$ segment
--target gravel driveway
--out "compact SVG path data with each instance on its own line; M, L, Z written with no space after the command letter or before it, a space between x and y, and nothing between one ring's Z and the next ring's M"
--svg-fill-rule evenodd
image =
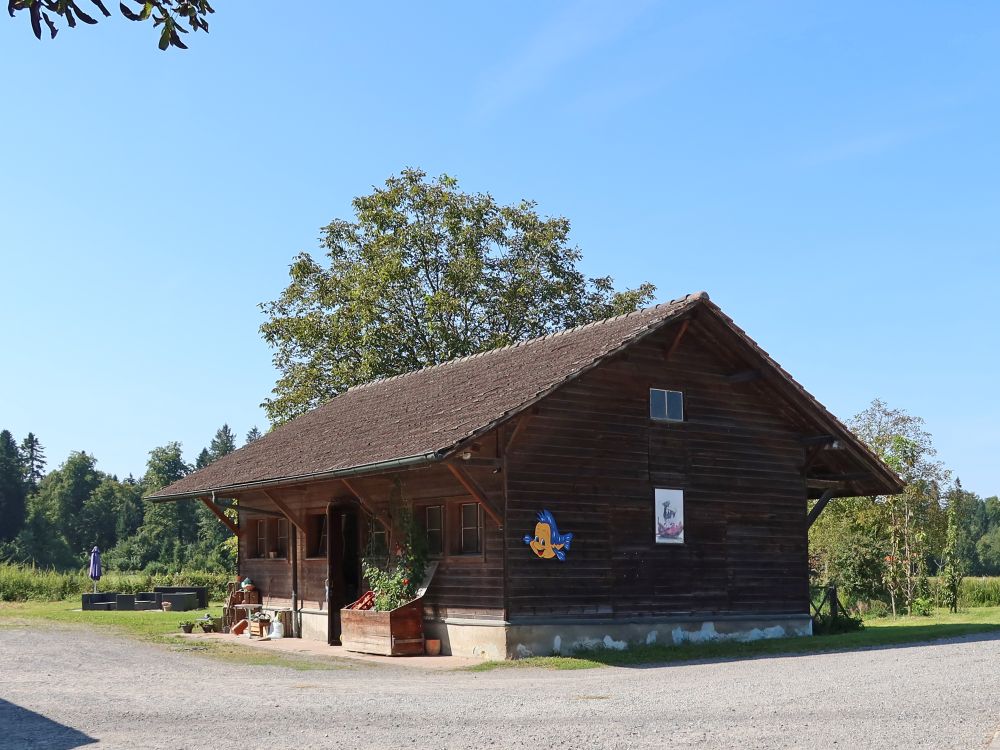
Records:
M324 672L235 665L85 630L0 630L0 748L71 748L95 742L110 748L492 748L679 748L988 748L1000 722L1000 635L981 635L933 644L844 653L637 668L610 668L562 672L531 669L504 669L486 673L444 672L358 664Z

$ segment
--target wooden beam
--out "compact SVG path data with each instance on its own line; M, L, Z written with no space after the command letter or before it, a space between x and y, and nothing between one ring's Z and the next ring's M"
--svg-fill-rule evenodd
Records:
M510 450L515 439L531 417L531 413L523 413L518 419L513 431L508 438L504 447L503 453L505 457Z
M486 512L496 523L501 530L503 527L502 514L485 495L485 494L471 478L466 474L462 468L448 461L445 465L468 492L475 499L481 504Z
M262 488L261 492L269 499L273 502L289 521L298 529L304 533L307 533L305 524L291 509L284 500Z
M833 496L833 489L827 489L809 512L807 516L807 528L812 526L812 525L823 511Z
M493 468L498 468L502 467L502 460L498 458L489 458L485 457L481 458L477 457L473 457L468 459L461 459L462 465L474 467Z
M725 377L725 380L729 383L733 384L751 382L763 377L763 372L759 369L749 369L733 373Z
M235 535L238 537L240 536L240 530L237 524L232 521L212 500L206 497L200 497L200 499L205 505L218 519L222 523Z
M825 445L837 442L836 436L827 434L826 435L806 436L802 436L799 441L804 445Z
M665 360L669 360L678 348L688 329L691 322L689 318L682 321L678 332L670 346L667 350L664 357Z
M341 478L340 481L347 491L358 500L359 503L377 520L381 523L386 530L391 535L393 530L392 525L392 519L378 512L373 503L370 502L367 497L360 492L347 479Z
M831 489L846 489L847 485L844 481L835 479L825 479L806 477L806 484L808 488Z

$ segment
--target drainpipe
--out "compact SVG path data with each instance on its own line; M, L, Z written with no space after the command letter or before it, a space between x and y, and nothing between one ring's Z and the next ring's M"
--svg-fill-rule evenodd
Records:
M294 523L290 522L288 524L290 534L291 556L291 603L292 611L291 624L294 637L301 638L301 626L299 612L297 591L298 587L298 549L297 528Z

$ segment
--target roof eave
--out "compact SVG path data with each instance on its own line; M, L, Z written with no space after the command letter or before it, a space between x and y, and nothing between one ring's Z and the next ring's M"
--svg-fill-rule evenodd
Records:
M402 458L393 459L356 466L307 474L267 479L235 484L202 488L185 492L162 495L153 494L143 497L144 500L155 503L170 502L206 496L250 491L256 489L295 485L302 483L347 477L438 462L444 458L444 452L440 450Z

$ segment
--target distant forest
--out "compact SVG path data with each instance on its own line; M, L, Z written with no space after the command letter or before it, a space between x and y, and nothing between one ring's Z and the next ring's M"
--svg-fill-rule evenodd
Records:
M106 568L127 572L168 573L197 570L224 572L235 571L236 540L205 506L196 502L145 503L141 498L236 450L238 440L228 425L222 425L191 466L184 460L180 443L171 442L150 451L144 475L121 478L99 471L94 454L73 451L58 468L47 473L45 451L38 437L31 432L18 443L8 430L0 431L0 560L66 570L81 569L93 545L101 548ZM852 599L911 599L919 597L924 576L939 574L945 562L949 523L955 526L953 546L963 574L979 576L1000 575L1000 499L967 492L934 457L933 445L920 420L877 401L851 421L851 427L908 482L905 493L894 498L843 498L830 504L810 531L811 564L819 581L838 582ZM244 437L247 444L262 435L255 427ZM897 592L908 580L914 584L911 593Z
M97 457L84 451L73 451L57 469L46 473L47 460L41 440L31 432L18 443L9 430L0 431L0 560L65 570L79 569L86 564L89 552L95 545L101 550L104 566L113 570L164 573L192 570L234 572L236 560L235 538L203 504L194 502L146 503L141 498L237 449L235 433L224 423L206 448L202 449L193 466L184 461L180 442L171 442L150 451L145 473L138 479L131 475L122 479L97 469ZM245 437L247 444L262 436L255 426Z

